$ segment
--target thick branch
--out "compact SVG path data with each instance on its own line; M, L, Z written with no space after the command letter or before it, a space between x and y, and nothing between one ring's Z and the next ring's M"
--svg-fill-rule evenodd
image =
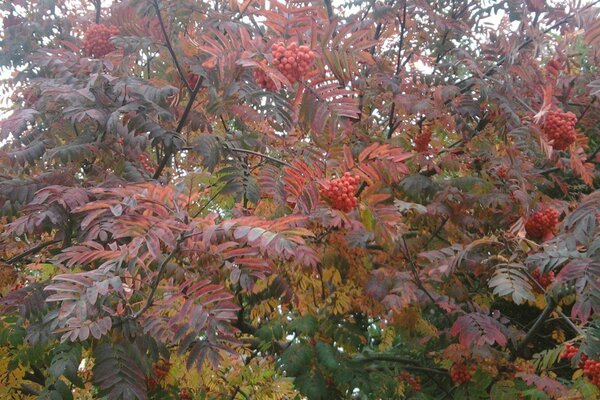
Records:
M390 355L373 355L371 356L361 356L354 359L353 361L364 363L378 362L380 361L397 363L402 364L406 364L401 368L418 372L430 373L447 376L448 375L448 371L444 369L438 368L423 367L416 361L398 356Z
M531 328L527 333L525 337L518 346L516 350L515 355L522 355L525 349L529 343L537 333L547 319L550 314L554 309L556 305L552 298L548 298L546 306L534 324Z

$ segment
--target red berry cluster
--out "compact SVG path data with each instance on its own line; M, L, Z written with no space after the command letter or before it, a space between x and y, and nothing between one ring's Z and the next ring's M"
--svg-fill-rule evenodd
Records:
M586 354L582 354L579 363L579 368L583 369L584 374L588 376L589 380L596 386L600 387L600 361L594 360L589 358ZM576 356L578 352L578 348L569 342L565 347L565 349L561 355L561 359L566 359L570 360Z
M138 156L138 160L144 169L145 170L150 173L153 173L155 168L154 167L150 161L146 153L140 153Z
M547 236L552 234L556 225L558 224L559 212L551 208L547 208L536 212L526 221L525 227L528 236L534 239L542 239Z
M171 365L172 364L165 360L161 360L152 366L153 371L153 376L147 377L147 384L149 391L153 391L157 388L159 384L169 372Z
M102 57L116 49L109 39L119 34L119 28L112 26L108 26L101 24L96 24L89 27L85 33L83 44L83 48L86 55L98 58Z
M573 344L569 343L567 343L564 350L561 354L560 358L562 359L566 359L570 360L578 353L578 349Z
M454 363L450 370L450 376L453 382L459 385L466 383L470 381L472 377L472 368L468 368L465 364L461 363Z
M497 169L496 171L496 175L500 178L506 180L508 177L508 170L504 165L500 165Z
M402 380L416 392L419 392L421 389L421 382L420 378L409 373L405 371L404 371L399 374L399 380Z
M333 208L348 212L355 208L359 204L355 194L359 186L360 179L359 175L353 176L348 172L346 172L343 177L331 180L327 189L323 190L323 194L331 200L332 206Z
M275 84L273 80L267 77L266 73L260 68L255 68L253 71L253 76L256 83L261 87L265 89L270 91L274 91L277 89ZM259 63L266 67L268 61L263 60Z
M559 110L557 111L551 111L547 113L543 127L544 132L548 140L552 141L552 146L558 150L563 150L565 149L576 140L576 132L575 127L577 120L576 115L571 112L563 112Z
M273 65L279 69L284 76L293 84L309 71L314 61L314 53L308 46L304 45L299 46L294 41L286 46L283 42L280 42L272 45Z
M417 152L424 153L428 151L431 140L432 134L432 129L428 126L423 128L422 132L417 135L414 139L415 145L414 147Z
M532 272L532 276L544 289L551 285L555 280L555 275L553 271L548 272L550 273L544 274L542 276L540 269L538 268Z

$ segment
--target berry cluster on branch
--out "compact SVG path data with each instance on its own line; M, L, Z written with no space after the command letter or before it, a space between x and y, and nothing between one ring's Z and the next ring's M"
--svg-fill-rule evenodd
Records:
M108 26L101 24L96 24L90 26L85 33L83 44L84 53L88 56L96 58L100 58L117 49L111 41L113 37L119 34L119 28L112 26Z
M552 284L555 280L555 275L553 271L551 271L546 274L542 274L539 268L535 269L532 273L532 277L545 289Z
M145 171L149 173L153 173L155 169L155 168L149 159L149 158L146 153L140 153L138 156L138 160Z
M355 194L358 189L360 181L360 177L358 175L352 176L350 172L346 172L341 178L337 178L330 181L328 188L323 190L323 195L327 197L331 202L332 207L341 211L348 212L354 209L359 204Z
M587 376L591 383L600 388L600 361L594 360L590 358L585 354L582 354L579 363L578 367L583 369L583 373ZM577 347L570 343L565 346L565 349L561 355L561 359L565 359L570 360L576 356L579 351Z
M401 371L399 375L399 380L405 382L411 389L418 393L421 389L421 382L420 378L409 373L405 371Z
M544 239L552 235L557 224L558 224L559 212L552 208L548 208L536 212L530 217L529 217L525 224L525 228L528 236L533 239Z
M269 78L264 71L260 68L255 68L253 71L253 75L254 79L258 86L270 91L274 91L277 89L275 84L273 80ZM268 65L267 60L263 60L259 63L265 67Z
M294 41L286 46L284 42L279 42L272 45L273 65L278 68L285 77L293 84L301 79L311 68L314 60L314 53L308 46L304 45L299 46Z
M575 126L577 122L577 118L575 114L571 112L563 112L558 110L548 112L545 118L543 129L544 133L548 140L552 142L552 147L558 150L563 150L567 148L576 141L577 134L576 131Z
M455 384L460 385L467 383L471 380L473 373L473 367L469 368L463 363L454 363L450 370L450 376L452 380Z

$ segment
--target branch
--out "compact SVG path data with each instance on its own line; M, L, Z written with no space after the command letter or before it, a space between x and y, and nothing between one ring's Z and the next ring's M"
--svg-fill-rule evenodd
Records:
M60 242L60 239L53 239L39 244L21 253L10 258L4 262L8 264L12 264L17 262L21 260L25 257L29 255L34 254L49 246Z
M408 0L404 0L403 5L403 11L401 23L400 37L398 47L398 51L396 68L394 77L398 77L399 75L402 63L402 52L403 46L406 27L407 1ZM391 138L395 130L399 125L394 117L395 109L395 100L392 104L388 120L388 130L387 139Z
M374 355L370 356L361 356L356 358L351 361L354 361L364 363L379 362L377 361L391 362L403 364L408 364L402 367L402 368L406 370L410 370L419 372L430 373L447 376L448 375L448 371L444 369L438 368L423 367L416 361L398 356L390 355Z
M102 0L97 0L94 2L95 10L95 23L98 24L100 23L101 15Z
M230 147L226 147L227 150L234 152L254 155L265 159L275 163L278 164L286 166L296 170L300 172L302 172L303 171L297 169L297 168L285 161L267 155L259 152L240 148Z
M155 294L163 274L169 261L173 258L176 252L180 249L181 243L185 240L185 236L181 235L177 241L176 245L173 249L163 261L160 266L158 272L154 281L151 286L151 291L145 305L137 312L130 316L129 319L135 320L141 316L144 312L150 308L153 302Z
M422 290L436 307L442 311L442 314L448 323L448 324L452 324L445 310L441 309L433 297L429 292L424 286L421 280L416 266L408 248L406 241L402 235L401 240L404 250L401 250L404 254L405 257L408 261L412 272L414 276L416 285Z
M160 0L153 0L153 3L159 24L165 41L165 44L172 58L181 80L189 91L190 92L194 91L193 90L188 81L185 75L182 70L167 33L161 14L160 9L158 2Z
M333 20L334 16L331 0L324 0L325 5L327 10L328 18L330 22Z
M526 347L533 338L537 333L550 314L554 309L556 305L554 300L551 298L547 298L547 304L542 313L531 328L527 333L525 337L518 346L514 354L513 353L513 358L518 355L522 355Z
M181 133L191 110L196 97L203 83L204 77L201 76L198 80L196 84L191 93L190 98L188 102L176 129L176 133ZM153 176L153 179L158 179L169 161L175 150L171 145L170 147L165 150L165 153Z

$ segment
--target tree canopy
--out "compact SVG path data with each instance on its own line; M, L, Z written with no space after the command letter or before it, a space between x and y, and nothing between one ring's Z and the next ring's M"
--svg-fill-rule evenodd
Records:
M389 0L377 1L243 0L16 0L0 2L0 67L5 72L1 87L0 153L0 399L266 399L592 399L600 397L600 110L600 8L593 2L525 0Z

